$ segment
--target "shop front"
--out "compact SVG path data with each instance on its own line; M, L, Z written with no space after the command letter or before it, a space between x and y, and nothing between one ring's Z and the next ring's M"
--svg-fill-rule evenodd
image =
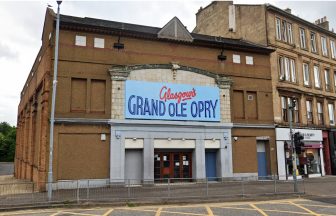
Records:
M324 164L323 149L322 141L323 143L322 130L294 129L292 133L298 132L302 133L304 137L304 145L301 152L297 154L297 160L296 160L298 172L298 178L306 177L310 178L315 177L325 176ZM277 155L278 157L278 174L280 179L292 179L293 177L292 145L290 139L290 128L277 128L276 131Z
M232 124L230 120L230 81L201 70L183 66L178 70L170 69L171 65L144 65L133 67L116 67L110 70L112 81L112 117L109 122L111 129L110 152L110 182L117 182L130 181L134 184L148 182L187 181L193 181L207 178L214 179L233 176L232 161L231 132Z

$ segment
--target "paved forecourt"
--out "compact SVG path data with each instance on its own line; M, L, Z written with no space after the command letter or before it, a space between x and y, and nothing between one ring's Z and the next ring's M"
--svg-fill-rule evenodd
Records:
M285 199L283 200L236 202L221 203L174 205L142 206L140 207L116 207L110 208L106 207L86 208L64 208L50 209L30 210L26 210L11 212L0 212L0 216L69 216L73 215L92 216L136 216L140 215L149 216L166 216L179 215L202 216L206 215L210 216L219 215L248 216L256 216L260 215L265 216L283 216L314 215L327 216L336 215L336 204L333 204L324 202L305 199Z

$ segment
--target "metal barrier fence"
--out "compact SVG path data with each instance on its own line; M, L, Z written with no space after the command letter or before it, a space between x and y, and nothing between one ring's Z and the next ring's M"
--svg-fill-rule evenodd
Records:
M298 180L298 192L294 192L294 186L293 181L279 180L278 176L268 176L264 177L257 177L229 178L185 179L166 179L144 180L135 179L119 180L83 180L59 181L53 183L53 191L52 198L49 202L46 192L38 192L35 183L26 182L22 183L10 183L0 184L0 207L26 205L31 205L57 203L81 203L127 201L150 199L162 200L184 198L194 198L245 197L269 195L286 194L305 193L305 187L304 180Z

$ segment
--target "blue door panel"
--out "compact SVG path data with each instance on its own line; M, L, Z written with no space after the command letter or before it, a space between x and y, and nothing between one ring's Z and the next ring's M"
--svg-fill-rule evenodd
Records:
M217 177L216 174L216 152L206 152L205 155L205 161L206 173L206 177L209 178L213 178ZM208 179L211 180L216 180L214 179Z
M266 153L264 152L259 152L257 153L258 159L258 176L267 176L266 158Z

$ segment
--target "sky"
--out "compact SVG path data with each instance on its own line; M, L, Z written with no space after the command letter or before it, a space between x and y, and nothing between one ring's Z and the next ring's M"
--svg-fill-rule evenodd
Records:
M44 18L47 5L51 5L54 11L57 12L57 4L55 0L45 1L4 1L0 0L0 122L6 121L12 125L16 125L17 113L17 109L20 99L20 93L33 64L41 45L41 36L43 28ZM171 19L175 16L179 18L189 31L193 30L196 24L196 18L195 14L201 6L204 7L212 2L208 0L195 1L191 0L141 1L137 0L129 1L69 1L65 0L61 5L61 14L83 17L89 17L151 26L162 27ZM317 2L311 1L284 1L236 0L234 4L258 4L269 3L283 9L290 7L293 14L313 23L316 19L326 16L330 23L330 28L336 29L336 1Z

